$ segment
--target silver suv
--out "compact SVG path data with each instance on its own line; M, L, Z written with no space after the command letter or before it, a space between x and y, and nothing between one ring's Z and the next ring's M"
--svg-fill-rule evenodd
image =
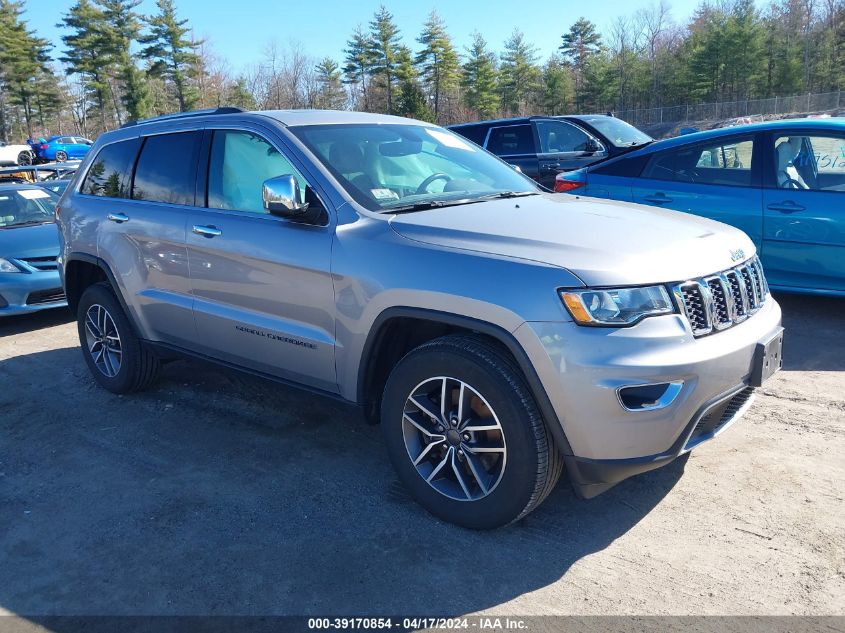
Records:
M118 394L150 386L163 360L188 354L359 404L370 421L380 421L389 455L399 477L425 509L446 520L476 529L501 526L527 515L551 492L564 466L578 494L591 498L631 475L659 467L723 431L749 407L753 389L781 366L781 310L770 295L752 242L740 231L706 219L629 204L545 193L518 171L458 135L423 122L365 113L305 111L245 112L223 109L160 118L128 125L99 137L57 209L62 238L60 265L68 301L77 315L83 356L98 384Z

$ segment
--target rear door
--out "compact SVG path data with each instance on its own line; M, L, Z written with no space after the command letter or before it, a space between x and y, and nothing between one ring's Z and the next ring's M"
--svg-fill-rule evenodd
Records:
M535 126L539 143L539 183L551 189L554 188L555 177L559 173L583 168L607 156L607 151L599 141L581 128L567 121L547 119L533 120Z
M98 252L114 273L122 294L145 334L153 340L185 347L195 338L185 242L185 226L189 211L194 202L198 134L193 131L155 135L119 142L104 147L93 162L82 185L81 194L91 196L89 208L95 208L98 221Z
M487 150L495 154L510 164L519 168L526 175L536 181L540 182L540 176L537 141L534 128L529 121L525 123L496 126L491 127L488 131L485 146Z
M262 184L269 178L289 174L296 176L304 199L315 205L319 200L300 162L274 131L248 123L207 130L204 143L207 149L198 191L207 201L207 207L193 212L189 221L187 239L198 346L211 357L336 393L334 291L330 268L334 223L333 214L327 213L323 225L300 224L269 214L262 205Z
M798 129L789 133L775 132L765 141L769 160L767 164L764 193L764 216L763 261L770 284L788 288L845 291L845 133Z
M632 181L632 198L634 202L696 214L732 225L744 231L760 249L762 242L762 190L760 182L761 144L755 135L739 135L670 149L653 154L640 177Z

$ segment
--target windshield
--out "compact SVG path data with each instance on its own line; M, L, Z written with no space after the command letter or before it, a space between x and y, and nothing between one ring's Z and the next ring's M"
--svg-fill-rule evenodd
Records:
M0 229L50 222L54 221L56 204L58 200L58 196L44 189L23 188L19 189L6 189L0 190Z
M597 116L595 117L582 117L581 119L596 129L617 147L628 147L636 145L641 145L653 141L654 139L633 126L622 120L611 116Z
M388 212L416 207L458 204L514 193L540 193L537 185L519 172L466 140L444 129L410 124L344 124L293 127L291 131L308 146L355 200L369 210Z

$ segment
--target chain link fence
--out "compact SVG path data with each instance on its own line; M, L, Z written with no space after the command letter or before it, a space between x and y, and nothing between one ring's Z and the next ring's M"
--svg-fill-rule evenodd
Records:
M667 123L714 121L747 117L759 117L767 115L782 115L828 111L845 108L845 91L841 90L832 92L749 100L663 107L659 108L622 110L614 113L616 116L636 126L646 126Z

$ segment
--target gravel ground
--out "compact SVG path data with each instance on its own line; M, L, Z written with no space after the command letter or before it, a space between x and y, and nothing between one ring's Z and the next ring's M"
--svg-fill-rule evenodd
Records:
M631 479L592 501L577 501L565 479L540 509L515 526L485 534L467 531L432 519L405 494L392 473L377 428L365 425L356 409L197 362L179 361L167 366L162 382L150 392L118 398L94 386L77 348L76 329L65 310L0 321L0 559L0 612L32 615L159 614L380 614L451 615L483 611L498 614L845 614L845 301L781 296L787 330L784 370L766 384L749 414L718 439L662 469Z

